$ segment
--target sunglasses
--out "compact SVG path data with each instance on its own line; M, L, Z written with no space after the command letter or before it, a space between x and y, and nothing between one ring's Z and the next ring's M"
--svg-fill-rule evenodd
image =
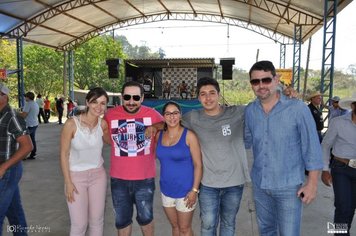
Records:
M260 79L254 79L250 80L250 84L254 86L260 85L261 82L266 85L271 83L272 82L272 78L268 77Z
M134 101L138 101L142 98L141 97L140 95L131 95L125 94L124 96L123 94L123 98L126 102L127 101L131 100L131 97Z

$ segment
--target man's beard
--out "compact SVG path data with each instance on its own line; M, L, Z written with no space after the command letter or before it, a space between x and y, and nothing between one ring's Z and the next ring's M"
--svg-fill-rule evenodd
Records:
M137 107L133 110L129 110L125 107L127 106L123 106L124 110L128 113L134 114L137 113L140 108L140 106L135 106Z

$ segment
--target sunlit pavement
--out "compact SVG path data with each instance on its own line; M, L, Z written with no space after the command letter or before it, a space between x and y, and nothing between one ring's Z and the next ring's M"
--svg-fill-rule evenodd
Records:
M59 164L59 139L62 126L57 124L53 119L53 122L46 124L41 124L37 130L37 142L38 150L36 160L28 160L23 162L24 168L24 172L20 186L23 205L25 210L28 226L29 235L42 235L65 236L69 235L70 222L67 207L64 196L63 178L61 172ZM327 233L327 222L331 222L333 217L333 196L332 189L319 184L318 198L312 204L305 206L303 212L302 235L310 236L333 235ZM255 217L254 207L251 195L251 188L248 184L245 189L238 216L236 227L237 235L248 236L258 235ZM159 235L166 236L171 235L170 226L162 209L159 188L158 179L157 177L154 208L155 226L155 235ZM104 236L111 236L117 235L114 224L114 214L112 206L110 187L108 185L105 218L105 223ZM193 221L193 228L195 235L200 235L199 209L196 209ZM103 153L105 161L105 167L108 172L110 161L109 156L110 148L106 146ZM141 235L141 231L134 218L133 231L133 236ZM13 228L9 227L6 220L3 227L3 235L13 235L9 232ZM355 224L350 235L356 235ZM159 164L157 161L157 174L159 177Z

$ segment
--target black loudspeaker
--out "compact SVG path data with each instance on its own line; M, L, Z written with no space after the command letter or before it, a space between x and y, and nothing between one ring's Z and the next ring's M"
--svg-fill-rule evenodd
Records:
M106 61L106 65L108 65L108 74L109 78L119 78L119 68L118 68L120 64L120 59L116 58L111 58L113 59L107 59Z
M233 66L235 62L235 58L221 58L220 60L220 64L222 67L222 79L225 80L232 80L232 72Z

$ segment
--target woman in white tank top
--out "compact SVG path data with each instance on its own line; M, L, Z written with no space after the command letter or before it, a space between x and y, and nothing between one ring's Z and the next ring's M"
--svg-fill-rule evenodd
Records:
M106 110L108 100L108 96L104 89L98 87L90 90L86 96L86 112L67 120L64 125L61 135L61 147L60 156L62 172L64 177L65 190L65 194L69 211L71 223L70 236L84 236L88 231L88 235L103 236L104 215L107 181L105 170L103 166L103 159L102 155L103 141L109 142L108 127L107 123L101 117Z

